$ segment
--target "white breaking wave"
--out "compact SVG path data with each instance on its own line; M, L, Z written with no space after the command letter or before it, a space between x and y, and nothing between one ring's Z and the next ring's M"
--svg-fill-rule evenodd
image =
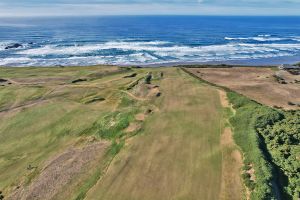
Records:
M101 44L78 45L64 47L52 45L49 45L42 47L34 49L30 49L22 51L17 52L18 54L29 55L39 56L40 55L78 55L86 53L91 53L96 51L113 49L128 50L133 50L137 51L142 50L154 50L154 51L161 47L158 45L164 45L169 43L167 42L160 41L140 42L129 42L121 41L119 42L109 42Z
M240 60L253 59L270 58L284 56L292 56L300 54L300 43L286 44L277 43L267 44L232 43L219 45L195 46L177 45L169 42L161 41L151 41L147 42L135 41L113 41L104 43L67 46L49 45L23 50L17 50L10 57L0 58L0 65L5 66L44 66L67 65L83 65L106 64L123 64L127 65L134 64L155 64L171 62L202 62L219 61Z
M65 47L50 45L45 46L40 48L32 49L25 50L16 52L17 54L31 56L63 55L78 55L95 52L103 50L109 50L136 51L145 51L152 52L160 56L171 56L196 55L205 53L206 54L219 54L223 55L230 54L236 54L241 52L246 53L262 52L267 51L267 52L286 51L296 51L300 50L300 44L253 44L243 43L218 45L200 46L195 47L174 45L172 46L162 46L150 45L146 43L134 42L106 42L108 43L89 45L71 46Z
M252 40L262 42L266 42L270 41L268 42L277 41L284 41L288 40L295 41L300 41L300 37L295 36L294 38L294 36L288 37L273 37L270 35L257 35L259 36L251 37L226 37L223 39L232 41L237 40Z
M6 47L11 44L15 42L13 41L1 41L0 44L0 51L6 50L5 49Z

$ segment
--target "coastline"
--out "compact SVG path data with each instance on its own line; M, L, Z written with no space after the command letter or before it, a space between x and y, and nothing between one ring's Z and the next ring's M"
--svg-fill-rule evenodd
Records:
M194 65L230 65L239 66L260 67L275 67L284 64L289 64L293 65L299 63L300 61L300 56L296 56L290 57L291 56L287 57L267 58L257 59L237 60L220 61L202 62L171 62L152 64L146 64L128 65L130 64L118 65L119 66L131 66L152 67L165 67L180 66L185 65L183 66L189 65L187 66Z
M57 65L53 66L49 65L41 66L27 66L17 65L19 66L0 65L0 67L51 67L77 67L100 66L109 66L116 67L114 66L125 67L162 67L193 66L203 66L208 65L213 67L214 66L222 66L226 67L227 66L250 67L277 67L283 64L287 64L292 65L298 64L300 61L300 56L294 56L292 57L288 56L288 57L266 58L258 59L236 60L221 61L201 62L172 62L152 63L149 64L147 63L119 64L109 64L111 63L103 64L96 64L90 65L86 64L80 65Z

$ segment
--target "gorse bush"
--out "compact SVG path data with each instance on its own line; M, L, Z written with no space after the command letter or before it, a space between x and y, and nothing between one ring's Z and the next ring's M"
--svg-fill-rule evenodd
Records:
M148 73L145 78L145 81L143 81L147 84L151 84L152 77L152 73Z
M295 111L293 112L285 112L283 118L272 124L262 127L260 127L256 130L264 137L267 147L271 154L273 158L273 162L280 168L283 174L280 175L288 179L287 184L284 184L284 192L285 198L299 199L300 189L300 164L299 160L300 146L300 111Z
M257 116L257 117L255 121L255 128L261 128L265 127L269 125L272 125L276 122L284 118L283 114L282 114L279 112L278 111L267 108L262 108L257 111L260 111L256 114Z

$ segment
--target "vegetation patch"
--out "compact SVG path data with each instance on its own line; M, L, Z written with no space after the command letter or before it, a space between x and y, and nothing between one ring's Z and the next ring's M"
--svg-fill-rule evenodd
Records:
M152 73L150 71L146 76L144 81L146 85L147 84L151 84L152 77Z
M273 76L278 83L283 84L287 84L285 80L283 80L285 79L280 76L276 74L274 75Z
M273 161L280 168L281 172L279 179L284 187L284 194L286 194L285 199L299 199L300 197L300 146L300 111L294 111L292 112L284 112L281 120L276 120L276 122L268 124L264 126L258 126L257 131L263 136L268 149L272 155Z
M245 153L245 166L243 175L245 183L252 191L252 199L264 199L281 198L286 199L299 198L299 194L300 190L299 183L300 178L299 174L300 166L298 155L299 155L300 129L300 111L295 111L285 112L255 103L247 98L233 92L229 92L229 98L237 112L235 116L230 120L233 125L235 133L234 137L237 143ZM248 173L254 170L254 174ZM253 180L253 176L257 177Z
M234 138L236 142L241 148L244 153L244 163L245 165L243 177L245 185L251 190L251 199L271 199L275 197L274 186L270 185L274 180L271 164L267 161L266 154L261 147L264 144L262 144L258 135L255 130L255 126L258 113L262 112L260 105L256 104L245 97L239 95L233 92L228 92L228 97L233 106L236 111L236 114L230 121L234 128ZM253 166L255 172L256 180L251 179L251 175L247 172L250 170L249 166Z
M118 137L122 137L123 131L123 130L129 126L130 122L134 120L134 114L131 110L131 112L126 112L124 113L120 112L116 112L109 114L105 116L97 123L98 129L97 133L101 138L110 139Z
M125 134L125 130L134 119L135 117L136 112L133 108L133 110L121 112L117 111L110 113L107 114L102 117L97 121L89 128L83 131L82 134L93 134L101 138L105 139L114 140L118 138L122 138Z

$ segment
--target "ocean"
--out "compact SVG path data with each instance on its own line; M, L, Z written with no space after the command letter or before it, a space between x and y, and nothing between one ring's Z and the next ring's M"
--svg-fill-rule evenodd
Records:
M265 65L291 63L300 61L300 17L254 17L172 16L102 16L97 17L64 17L20 18L0 18L0 66L67 66L107 64L120 65L160 65L208 63L225 63L255 65ZM19 46L11 47L15 44Z

